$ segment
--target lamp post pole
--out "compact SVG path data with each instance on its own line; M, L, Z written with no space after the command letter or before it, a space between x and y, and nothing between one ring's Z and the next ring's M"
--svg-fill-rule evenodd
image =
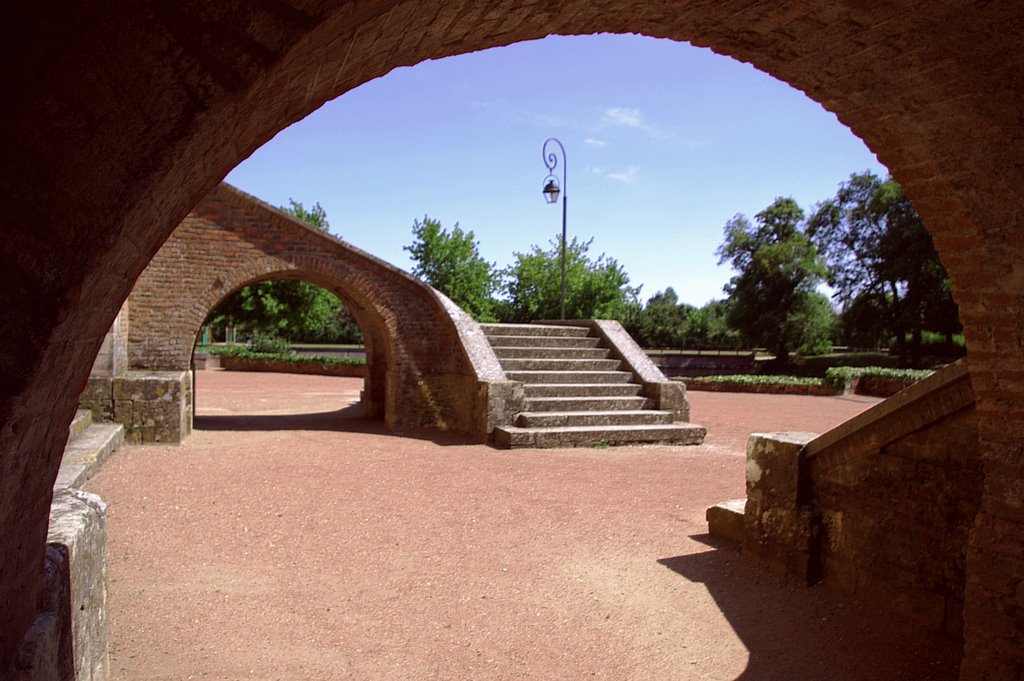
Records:
M556 203L560 193L562 198L561 266L560 320L565 320L566 281L567 199L567 160L564 147L558 139L552 137L545 140L542 149L542 153L545 165L549 171L544 184L543 193L548 203ZM558 157L553 150L548 151L550 145L556 145L561 152L562 166L562 182L560 187L554 172L558 164Z

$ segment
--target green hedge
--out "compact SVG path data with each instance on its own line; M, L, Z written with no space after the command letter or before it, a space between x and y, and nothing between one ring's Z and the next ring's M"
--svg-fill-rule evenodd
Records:
M737 375L725 375L703 376L680 379L686 381L695 381L719 383L732 383L744 385L799 385L820 386L825 385L824 380L819 378L802 377L779 375L743 374Z
M317 355L302 355L291 352L255 352L244 346L234 345L236 346L209 346L203 349L209 354L220 356L236 357L244 359L285 362L296 364L313 364L326 366L345 365L360 366L366 364L366 358Z
M842 366L829 368L825 374L825 384L838 388L844 389L857 379L864 378L872 378L898 380L909 384L922 379L932 374L932 370L899 369L873 366L865 367L856 367Z
M824 378L753 374L705 376L674 379L685 382L691 389L699 390L818 395L843 394L855 386L858 393L887 397L934 372L927 370L914 370L877 367L855 367L845 366L828 369Z

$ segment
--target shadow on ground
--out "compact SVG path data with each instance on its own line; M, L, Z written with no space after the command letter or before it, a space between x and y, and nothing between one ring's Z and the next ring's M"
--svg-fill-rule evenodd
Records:
M414 429L399 431L387 431L382 419L368 417L362 404L356 404L334 411L291 414L233 414L197 415L194 419L193 430L249 432L294 431L347 432L379 435L383 437L398 437L425 440L441 445L464 445L474 441L464 434L425 429Z
M880 680L947 681L957 680L961 653L959 643L947 634L925 631L888 610L883 603L871 603L821 585L812 587L789 583L782 577L740 556L738 548L704 534L690 537L710 546L713 550L661 559L657 562L688 580L703 584L749 653L748 666L736 681ZM865 645L848 647L844 641L870 641L872 654L864 655Z

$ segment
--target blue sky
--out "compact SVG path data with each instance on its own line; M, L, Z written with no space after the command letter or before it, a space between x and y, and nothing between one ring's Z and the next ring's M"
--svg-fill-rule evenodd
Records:
M342 96L277 135L229 174L226 181L275 205L286 205L290 197L309 205L319 201L328 213L332 233L404 269L413 269L403 246L410 243L412 223L427 214L448 228L457 223L476 234L483 257L503 267L533 244L547 245L561 230L561 210L544 202L541 190L546 171L540 150L546 137L559 137L567 151L568 230L571 237L594 238L591 254L608 253L626 269L633 285L643 284L642 300L671 285L683 301L697 305L719 297L732 272L714 256L725 222L739 212L752 217L778 196L792 196L805 209L830 196L851 173L869 169L882 176L888 172L860 140L832 115L800 92L750 66L683 43L632 36L553 37L397 69Z

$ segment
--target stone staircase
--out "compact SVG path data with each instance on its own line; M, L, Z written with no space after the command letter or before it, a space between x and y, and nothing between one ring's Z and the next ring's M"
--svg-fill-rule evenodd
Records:
M643 395L643 386L603 342L585 326L561 326L541 324L481 324L507 378L524 383L524 409L516 417L515 426L498 426L493 434L496 446L507 448L541 448L632 444L701 444L705 433L704 427L676 422L674 412L653 409L653 400Z
M120 424L97 423L92 421L92 413L88 410L78 410L70 428L69 437L54 487L55 490L81 487L124 442L124 427Z

